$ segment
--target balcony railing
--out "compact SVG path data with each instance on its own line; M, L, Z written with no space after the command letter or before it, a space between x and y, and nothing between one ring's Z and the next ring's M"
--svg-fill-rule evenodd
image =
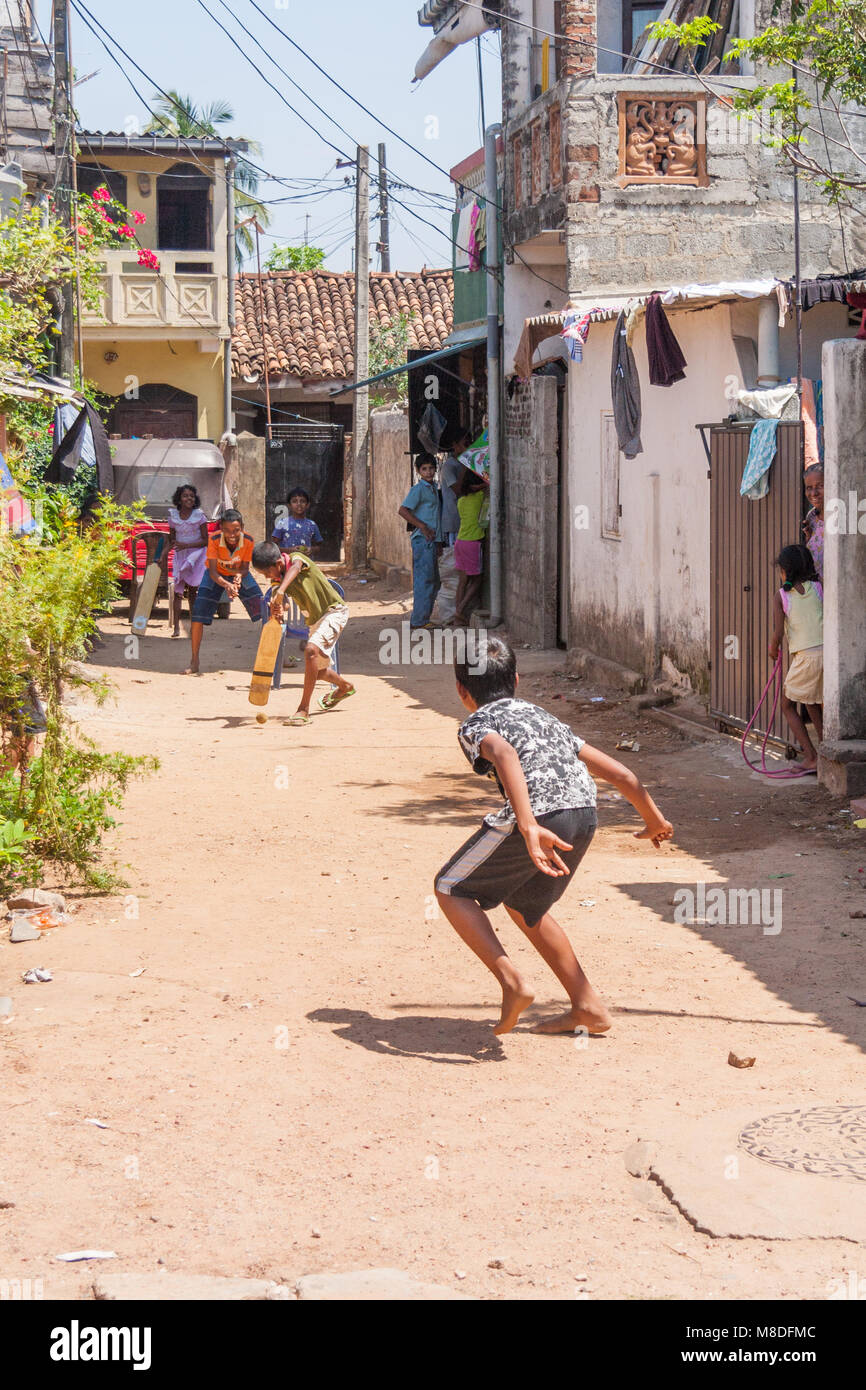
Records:
M105 255L105 273L101 276L102 300L99 310L85 312L84 321L87 327L94 329L110 327L128 331L172 328L197 331L211 336L227 331L226 276L219 273L219 260L212 251L156 252L161 266L158 273L137 265L133 253L125 249L109 250Z

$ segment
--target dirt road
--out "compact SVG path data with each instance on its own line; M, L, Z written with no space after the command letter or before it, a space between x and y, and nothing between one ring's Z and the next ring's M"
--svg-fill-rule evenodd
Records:
M493 785L472 776L455 742L459 708L448 668L380 665L380 631L406 616L394 593L348 583L353 615L342 652L358 696L304 728L256 724L245 694L257 633L240 615L205 634L202 678L180 678L189 648L158 625L129 662L120 618L103 623L106 645L93 659L116 680L116 703L76 710L83 729L108 747L159 755L161 772L133 787L110 849L125 867L129 897L84 897L72 922L38 943L12 946L0 936L0 993L13 996L14 1016L0 1027L4 1148L0 1188L1 1278L42 1278L46 1297L89 1296L94 1266L58 1264L57 1252L88 1247L117 1251L116 1270L265 1276L290 1285L305 1273L389 1266L481 1298L820 1298L851 1268L866 1277L862 1248L840 1239L726 1239L699 1232L658 1184L630 1175L623 1155L636 1140L658 1137L684 1145L707 1113L744 1110L757 1117L814 1105L857 1104L863 1094L866 1015L848 996L866 999L863 920L866 840L815 785L768 786L749 774L731 744L694 744L553 674L560 657L521 651L524 696L537 699L609 751L623 732L638 733L640 752L625 754L676 826L676 846L657 853L634 841L631 807L604 795L600 832L560 912L590 977L616 1013L614 1030L602 1040L540 1037L523 1028L495 1039L496 986L435 911L432 874L496 801ZM677 924L672 901L676 888L704 882L781 892L782 928ZM562 1007L557 983L500 911L503 939L537 987L530 1023ZM300 675L291 671L270 704L272 717L294 711ZM53 984L22 986L20 972L42 963L54 969ZM757 1058L750 1070L728 1066L729 1052Z

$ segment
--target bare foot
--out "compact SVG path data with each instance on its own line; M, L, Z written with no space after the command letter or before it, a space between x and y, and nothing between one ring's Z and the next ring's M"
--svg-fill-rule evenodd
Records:
M171 638L176 639L181 637L181 633L180 629L175 629L170 633Z
M519 1017L532 1003L535 996L527 990L525 986L518 985L514 987L503 985L503 999L500 1020L492 1031L497 1035L505 1034L513 1029Z
M192 665L181 673L184 675L199 675L200 673L198 665Z
M566 1013L540 1023L533 1028L533 1032L544 1034L574 1033L578 1030L584 1030L591 1035L599 1035L610 1029L613 1019L600 1000L596 1006L589 1008L573 1008Z

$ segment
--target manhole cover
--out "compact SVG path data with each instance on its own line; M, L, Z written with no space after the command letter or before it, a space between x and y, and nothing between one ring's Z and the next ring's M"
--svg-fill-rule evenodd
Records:
M833 1105L772 1115L752 1122L741 1131L738 1142L751 1156L781 1168L848 1181L866 1182L866 1107Z

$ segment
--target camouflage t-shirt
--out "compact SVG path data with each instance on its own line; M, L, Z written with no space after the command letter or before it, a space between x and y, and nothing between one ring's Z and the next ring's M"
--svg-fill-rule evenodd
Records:
M536 817L558 810L596 806L596 787L592 776L578 756L584 742L563 723L538 706L516 698L503 698L482 706L465 720L458 732L460 746L476 773L489 776L493 771L492 764L480 754L481 743L487 734L496 733L508 742L516 751L526 780L532 811ZM517 819L507 797L501 809L485 817L485 824L507 828Z

